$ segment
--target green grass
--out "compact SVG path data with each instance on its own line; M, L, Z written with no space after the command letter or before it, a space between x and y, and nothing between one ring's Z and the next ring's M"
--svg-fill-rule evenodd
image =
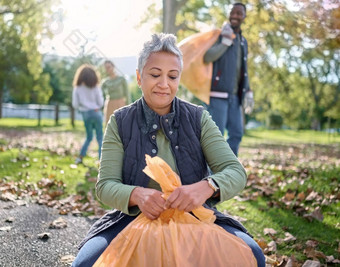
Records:
M32 129L41 131L45 132L52 131L82 131L83 129L83 122L79 120L75 120L75 127L73 128L71 124L71 120L67 118L68 119L64 118L59 120L58 125L55 125L55 121L52 119L41 119L40 126L38 124L38 120L36 119L11 118L1 118L0 121L0 128L7 129L19 129L17 130L26 129Z
M320 222L315 220L311 222L300 216L295 215L291 209L285 209L268 206L268 199L260 197L253 201L240 202L233 199L222 204L218 207L221 212L225 210L231 214L247 219L247 221L243 222L245 226L256 239L263 239L268 243L273 239L267 235L264 235L263 230L265 228L272 228L277 231L276 238L284 238L284 233L288 232L296 237L296 241L285 242L278 245L278 250L280 255L294 255L298 260L302 261L306 260L302 250L295 249L300 246L304 249L305 243L309 240L315 240L319 242L317 249L318 251L322 251L327 256L332 255L335 257L339 257L339 253L337 253L340 232L339 228L336 228L334 223L339 221L339 212L335 221L332 221L331 225L326 222L327 218L332 216L325 215L324 221Z
M340 143L340 134L335 133L331 134L325 132L308 130L299 130L301 131L293 130L276 130L256 129L251 130L247 130L245 135L242 141L242 145L247 145L266 142L275 143L304 143L327 144Z
M95 160L91 158L84 159L84 164L87 166L81 165L74 165L74 156L61 156L49 151L34 150L20 149L14 148L0 152L0 179L4 177L7 181L9 180L18 182L21 181L33 183L37 183L43 178L55 179L56 180L61 181L66 184L65 195L73 194L77 193L78 187L81 185L88 185L85 189L93 188L93 184L86 183L86 175L90 170L95 169ZM93 172L87 175L96 177L96 172Z

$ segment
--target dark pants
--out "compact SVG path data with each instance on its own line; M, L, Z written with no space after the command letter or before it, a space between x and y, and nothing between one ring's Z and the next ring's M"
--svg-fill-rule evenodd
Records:
M83 267L92 266L100 256L115 237L132 221L137 217L125 216L118 224L111 227L105 230L89 240L88 240L80 250L77 256L72 265L72 267ZM265 267L265 259L263 253L261 249L258 245L250 236L243 232L233 227L223 224L217 224L228 232L242 239L252 250L257 261L259 267Z

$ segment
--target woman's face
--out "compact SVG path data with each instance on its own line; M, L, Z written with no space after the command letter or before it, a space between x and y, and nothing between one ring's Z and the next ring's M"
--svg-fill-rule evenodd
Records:
M104 66L107 74L109 75L113 73L114 71L114 66L113 65L109 63L105 63Z
M179 84L181 72L181 67L179 58L173 54L165 52L157 52L150 55L142 71L142 75L141 76L137 69L137 81L143 92L143 95L146 102L151 109L160 115L164 115L170 112L172 102L177 92Z

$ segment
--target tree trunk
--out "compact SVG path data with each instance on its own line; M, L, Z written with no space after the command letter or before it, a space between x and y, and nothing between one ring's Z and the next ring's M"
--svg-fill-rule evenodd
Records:
M321 129L321 123L319 119L315 118L314 118L312 122L311 128L313 129L311 130L320 131Z
M72 106L71 104L70 109L71 123L72 127L75 128L75 111L73 107Z
M3 95L3 88L0 84L0 120L2 117L2 109Z
M59 122L59 106L58 102L55 106L55 125L57 126Z
M176 25L176 17L177 13L181 8L181 7L185 5L188 0L163 0L163 32L166 33L171 33L175 35L177 34L178 28Z
M176 9L176 0L163 0L163 32L165 33L169 33L176 34L175 29L175 23L177 10Z
M38 125L40 128L41 124L41 110L42 112L41 107L39 104L39 107L37 111L38 113Z

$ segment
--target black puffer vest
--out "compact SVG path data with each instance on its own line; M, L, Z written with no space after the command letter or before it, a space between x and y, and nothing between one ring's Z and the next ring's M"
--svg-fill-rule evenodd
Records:
M175 157L177 170L183 184L191 184L201 180L208 175L207 164L200 144L201 130L201 119L203 107L197 106L176 98L175 97L172 107L172 112L163 116L159 116L148 107L142 98L129 106L122 108L115 112L115 116L120 136L124 147L123 174L123 183L131 185L135 185L147 187L150 178L141 171L146 167L145 154L152 156L156 156L158 150L156 140L157 130L162 129L167 138L170 142L172 152Z

